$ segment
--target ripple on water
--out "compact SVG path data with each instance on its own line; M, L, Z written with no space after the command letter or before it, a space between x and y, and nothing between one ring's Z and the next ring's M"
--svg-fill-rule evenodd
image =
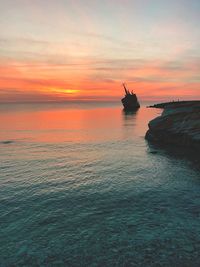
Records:
M136 117L129 117L128 124L123 122L124 116L117 120L117 127L112 126L120 115L117 109L116 113L106 113L110 122L102 126L105 132L105 140L96 136L83 142L66 140L57 142L44 142L33 139L27 139L12 145L1 143L0 151L0 266L6 267L15 266L105 266L142 266L170 266L174 267L199 266L200 256L200 214L199 210L200 202L200 176L199 169L184 157L173 156L158 148L149 147L145 140L141 138L140 125ZM87 132L88 123L86 115L76 133L81 135L82 127ZM42 134L42 128L37 131L33 131L32 135ZM67 116L63 116L62 127L66 124ZM93 111L89 110L87 116L93 116ZM60 118L59 113L55 118ZM110 133L109 139L106 132Z

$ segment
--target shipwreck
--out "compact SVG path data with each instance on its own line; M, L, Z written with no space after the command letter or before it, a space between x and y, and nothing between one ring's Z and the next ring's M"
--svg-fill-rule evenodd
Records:
M121 99L122 104L123 104L125 112L126 111L133 111L138 109L139 107L140 109L140 105L138 100L136 94L134 94L132 90L131 93L126 87L124 83L123 84L123 85L125 93L125 97Z

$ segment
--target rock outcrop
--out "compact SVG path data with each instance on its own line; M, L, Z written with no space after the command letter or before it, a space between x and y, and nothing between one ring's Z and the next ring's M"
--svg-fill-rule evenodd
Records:
M164 108L162 115L149 122L149 129L146 134L146 139L157 143L166 144L178 145L187 148L191 148L195 150L200 152L200 101L184 101L180 102L174 102L158 104L152 107L159 108Z
M125 84L123 84L123 85L125 92L125 97L122 99L121 100L124 107L124 110L127 111L133 111L139 108L140 106L140 105L137 98L136 94L133 94L135 93L129 91L125 86Z

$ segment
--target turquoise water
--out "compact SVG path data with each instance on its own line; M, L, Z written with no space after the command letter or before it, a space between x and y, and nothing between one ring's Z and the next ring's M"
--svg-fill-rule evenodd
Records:
M160 110L142 108L134 114L123 114L120 105L73 104L69 105L59 104L48 104L30 105L1 105L0 110L0 262L0 267L15 266L111 266L172 266L185 267L200 266L200 169L198 163L184 156L168 152L163 149L152 147L144 139L148 121L160 114Z

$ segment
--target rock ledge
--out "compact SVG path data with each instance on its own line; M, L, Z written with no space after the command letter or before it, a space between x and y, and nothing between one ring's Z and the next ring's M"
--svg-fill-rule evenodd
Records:
M164 110L161 116L157 117L148 123L149 129L146 134L145 138L150 141L163 144L169 144L181 146L185 148L191 148L200 151L200 101L182 101L180 102L173 102L157 104L150 107L159 108L163 108Z

